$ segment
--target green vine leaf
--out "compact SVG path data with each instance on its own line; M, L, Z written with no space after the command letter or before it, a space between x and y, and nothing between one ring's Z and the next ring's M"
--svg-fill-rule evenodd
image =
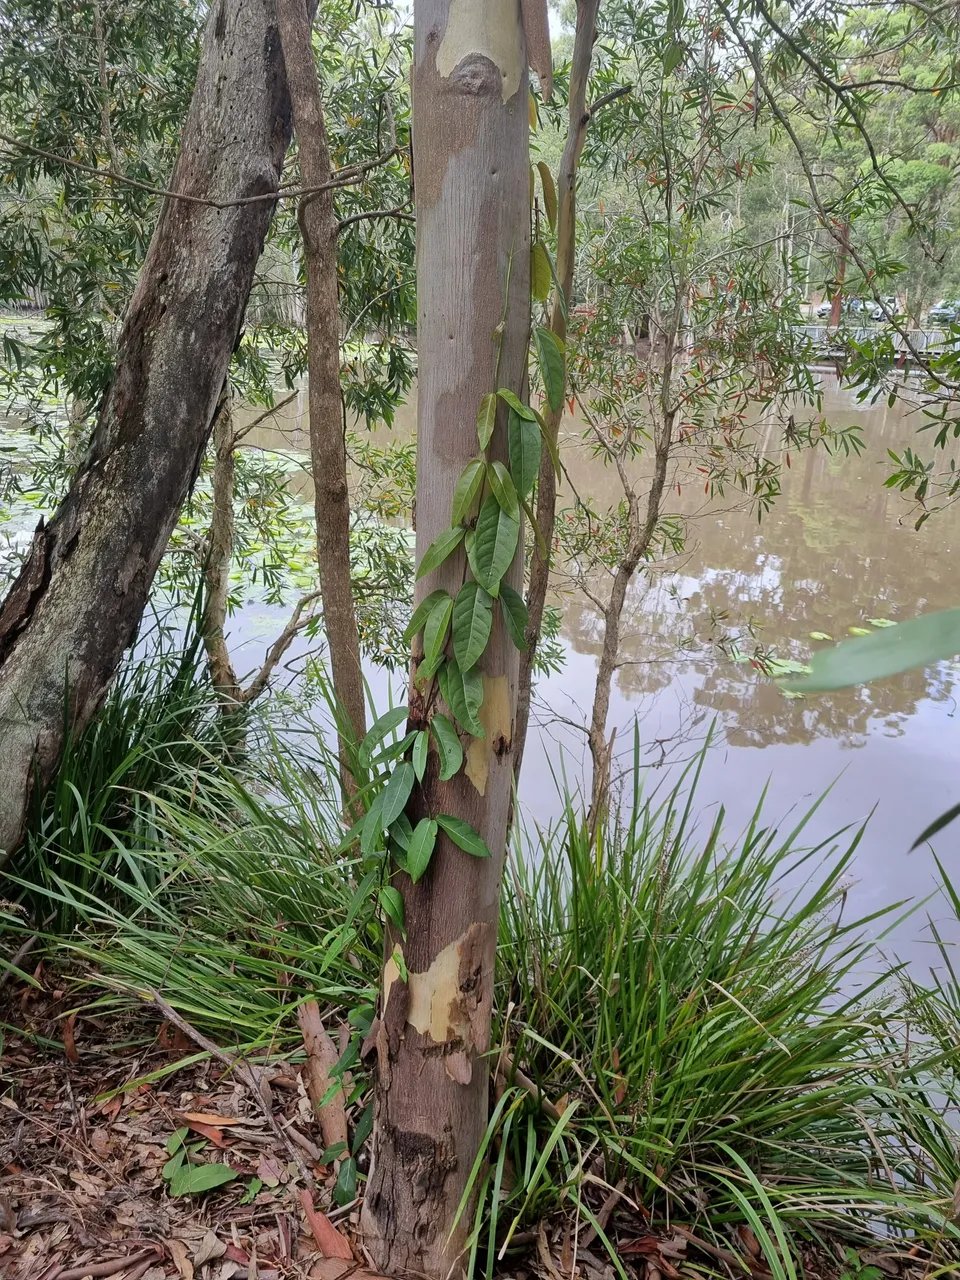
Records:
M452 553L459 545L463 538L465 530L461 525L446 530L437 537L424 554L416 573L416 579L418 580L439 567Z
M406 869L413 883L417 882L427 869L434 850L438 829L437 822L425 817L417 825L412 835L406 861Z
M369 764L376 747L394 730L407 720L409 713L408 705L400 705L389 710L377 719L365 736L359 748L358 755L361 763L365 765Z
M539 160L536 165L540 175L546 214L551 231L556 231L558 207L556 188L551 170L544 160Z
M489 392L482 397L477 417L477 434L481 451L485 451L493 434L495 423L497 407L497 395L493 392Z
M502 462L495 461L487 466L487 478L489 486L503 511L512 518L519 521L520 515L519 501L513 480L509 472Z
M431 612L424 627L424 663L417 669L419 678L428 679L438 670L443 657L444 646L454 606L454 600L447 594L445 599L439 601Z
M534 331L534 342L542 379L551 411L556 412L562 410L565 388L564 348L557 336L549 329L543 326L535 326Z
M492 629L492 598L479 583L471 581L464 584L457 596L453 609L453 635L454 651L461 671L467 671L475 666L485 649Z
M230 1166L222 1164L183 1164L170 1177L170 1193L174 1198L190 1194L198 1194L221 1185L236 1178L237 1174Z
M481 738L485 736L483 726L478 717L478 712L483 700L483 683L482 678L477 670L462 672L454 658L449 658L441 669L438 677L443 698L462 727L474 737Z
M523 404L515 394L514 392L507 388L500 388L497 393L503 402L521 418L533 421L535 416L533 410L528 406Z
M538 240L531 246L530 257L530 281L532 297L539 301L546 301L550 293L551 281L550 267L545 248L542 242Z
M399 892L395 887L389 885L379 888L379 902L385 914L402 935L404 931L404 906L402 898Z
M484 840L469 823L452 815L440 814L436 820L437 824L457 846L473 856L480 857L490 857L490 851Z
M412 826L405 813L401 813L390 826L389 835L391 840L404 854L409 847L410 838L412 834Z
M526 499L532 489L539 471L540 453L540 431L534 415L522 416L512 410L508 418L508 445L510 469L518 495L521 500Z
M448 718L441 713L437 713L432 718L430 726L438 751L440 763L439 781L447 781L459 771L463 762L463 750L455 728Z
M472 508L481 488L485 473L485 464L483 458L477 458L468 463L459 477L454 491L452 509L452 522L454 526L461 524L472 514Z
M411 760L417 780L422 783L427 763L429 746L429 733L425 730L421 730L417 734L413 744Z
M405 761L400 764L389 777L380 795L380 823L382 828L389 828L404 810L414 785L415 777L412 764Z
M423 629L427 618L438 601L449 593L441 589L432 592L424 598L416 608L404 633L405 643L410 644L416 635L420 633Z
M491 494L483 501L476 525L471 566L478 581L492 596L497 594L500 581L511 565L518 546L520 527L519 520L511 517L502 509L495 496ZM533 430L537 434L535 424Z
M527 647L526 630L529 624L529 613L522 595L507 583L501 583L499 599L504 622L510 638L517 649L524 651Z

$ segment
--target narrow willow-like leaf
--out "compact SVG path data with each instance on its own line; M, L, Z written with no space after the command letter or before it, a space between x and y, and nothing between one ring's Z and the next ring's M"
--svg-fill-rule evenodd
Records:
M544 245L539 239L531 246L530 255L530 281L532 297L538 301L546 301L550 293L551 281L551 272Z
M481 677L477 671L461 672L455 658L449 658L439 672L441 693L457 720L465 730L475 737L481 738L485 736L484 729L478 717L479 708L483 698L483 685Z
M464 535L464 530L462 526L456 526L446 530L437 537L424 554L416 573L417 580L438 568L460 544Z
M522 503L522 507L528 518L530 526L534 533L537 544L539 554L544 563L549 562L549 557L545 539L541 530L534 511L529 501L525 499Z
M510 517L502 508L492 493L482 504L475 530L472 566L479 583L492 595L497 595L500 580L510 567L517 549L520 529L519 520ZM539 436L534 424L534 436Z
M500 388L497 393L506 405L522 418L534 421L534 415L533 411L529 406L522 403L513 391L507 388Z
M421 730L417 734L413 744L411 760L417 780L422 782L427 764L429 745L429 733L425 730Z
M481 488L485 473L485 463L481 457L468 463L458 480L454 490L451 519L454 525L461 524L473 514L472 509Z
M438 828L437 822L425 817L417 825L413 832L406 858L406 870L415 884L427 869L434 850Z
M520 516L519 500L513 480L509 472L502 462L495 461L487 466L487 478L490 489L497 500L502 510L513 519L519 520Z
M449 596L439 601L427 619L424 629L424 662L418 670L418 675L424 678L430 678L439 667L442 656L447 633L454 607L454 600Z
M526 630L529 623L528 609L522 596L507 583L501 583L499 599L505 626L515 647L524 651L527 647Z
M476 857L490 857L490 852L485 842L475 829L467 822L452 815L440 814L436 820L439 826L457 846Z
M435 590L425 597L416 608L404 633L405 643L410 644L415 636L423 630L427 618L439 599L448 594L442 590Z
M497 397L495 392L489 392L482 397L476 424L479 444L481 451L485 451L490 441L494 430L497 408Z
M805 693L833 690L888 677L915 667L924 667L956 656L960 651L960 607L924 615L817 652L812 656L810 676L782 683L787 690Z
M556 231L558 205L556 188L551 170L544 160L537 161L537 167L540 175L545 209L549 225L552 231Z
M412 764L405 761L398 765L387 781L381 793L381 826L388 829L405 807L413 787L415 778Z
M467 671L475 666L485 649L492 629L492 599L479 583L471 581L464 584L455 601L452 614L454 651L461 671Z
M559 411L563 405L565 388L564 354L559 340L550 329L537 325L534 329L534 342L543 382L549 406L553 412Z
M447 781L459 771L463 762L463 751L454 725L442 713L437 713L432 718L430 726L438 751L440 766L439 777L440 781Z
M531 491L539 471L540 449L540 429L533 415L521 416L511 409L508 419L508 448L511 474L519 497L523 501Z

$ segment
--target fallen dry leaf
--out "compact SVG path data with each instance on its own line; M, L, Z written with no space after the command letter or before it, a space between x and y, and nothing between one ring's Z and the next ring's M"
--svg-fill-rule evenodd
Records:
M209 1140L216 1146L223 1149L227 1147L222 1131L218 1128L210 1124L204 1123L194 1119L189 1119L187 1122L190 1129L193 1130ZM186 1115L182 1118L187 1119Z
M218 1238L213 1231L207 1231L195 1252L193 1262L195 1267L199 1267L209 1261L223 1256L226 1252L226 1244Z
M63 1023L62 1034L65 1052L68 1059L71 1063L75 1064L79 1062L79 1054L76 1047L75 1036L75 1029L76 1013L72 1013Z
M276 1158L263 1154L260 1158L257 1168L257 1177L268 1187L277 1187L285 1174L284 1166Z
M189 1123L195 1123L204 1124L221 1128L245 1123L242 1119L237 1117L223 1116L208 1112L181 1112L182 1118Z
M308 1224L320 1250L326 1258L339 1258L353 1261L353 1254L349 1243L324 1214L315 1209L310 1192L306 1189L302 1189L299 1194L300 1202L306 1215Z
M181 1240L173 1238L165 1241L165 1245L180 1273L182 1280L194 1280L194 1267L189 1255L188 1246Z

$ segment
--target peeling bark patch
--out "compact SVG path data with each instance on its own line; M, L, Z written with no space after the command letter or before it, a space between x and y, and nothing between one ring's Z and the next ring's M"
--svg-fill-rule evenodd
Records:
M485 794L491 761L495 755L500 760L509 750L512 739L512 721L510 699L510 688L508 676L483 676L484 698L478 715L486 735L481 739L473 739L467 752L466 775L481 796Z
M518 90L524 70L523 46L516 0L486 0L478 5L477 0L451 0L446 29L436 56L437 71L442 78L450 79L456 69L468 58L475 62L478 57L488 59L500 72L502 101L507 102Z
M475 922L457 939L439 952L425 973L408 973L410 998L406 1021L417 1031L428 1036L435 1044L453 1044L451 1058L458 1058L446 1067L451 1078L467 1084L472 1077L471 1052L486 1052L489 1035L489 1015L492 999L492 984L485 952L490 925Z

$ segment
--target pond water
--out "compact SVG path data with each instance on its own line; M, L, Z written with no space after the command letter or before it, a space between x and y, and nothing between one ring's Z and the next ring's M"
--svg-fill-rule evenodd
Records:
M781 656L804 660L817 645L809 633L818 631L839 639L870 618L897 620L960 604L960 508L945 512L915 531L910 510L899 494L883 488L888 451L910 442L919 420L885 405L861 406L825 375L825 410L834 425L859 424L865 445L861 457L830 456L821 449L794 455L775 506L762 520L731 502L705 506L701 482L681 471L673 476L672 507L691 521L685 554L634 582L624 615L623 664L615 677L609 727L617 728L623 766L628 765L636 722L651 786L673 775L698 749L713 725L714 745L707 753L697 796L704 827L722 803L732 832L745 826L765 784L767 820L794 818L828 790L807 831L816 841L873 814L858 852L850 909L865 914L901 899L922 899L936 887L930 850L907 851L921 828L960 798L960 731L955 694L960 667L955 663L907 673L865 688L792 700L750 664L733 662L716 643L718 617L729 631L751 624L757 642ZM529 817L547 822L556 810L555 772L562 767L572 783L584 776L587 754L581 726L589 714L602 635L596 611L582 595L562 596L563 671L540 679L519 798ZM567 421L566 458L576 488L606 506L618 498L616 476L594 459L579 438L579 423ZM938 962L926 935L926 914L944 919L944 904L935 899L895 929L897 953L918 965ZM307 448L303 398L258 442ZM939 856L960 880L960 820L935 840ZM398 415L394 436L408 437L416 420L415 394ZM236 621L248 641L263 633L263 616ZM374 693L386 702L387 676L370 670Z

